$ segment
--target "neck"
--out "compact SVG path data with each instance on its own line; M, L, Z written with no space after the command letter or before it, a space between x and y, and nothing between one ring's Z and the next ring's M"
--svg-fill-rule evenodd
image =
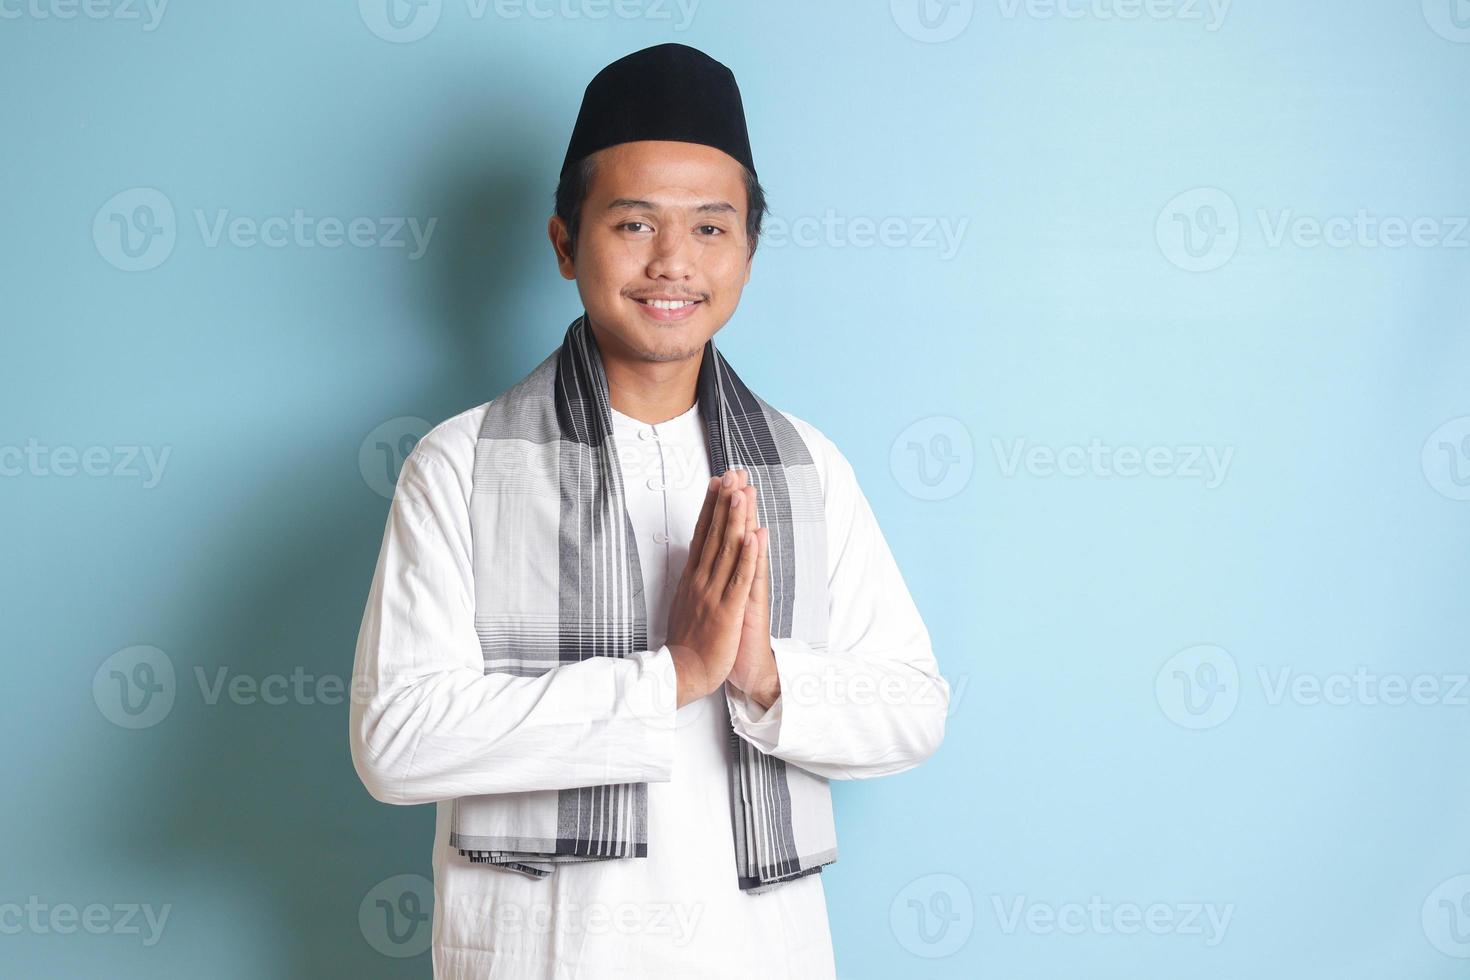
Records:
M647 424L658 424L684 414L694 405L697 395L697 380L703 357L703 346L691 357L670 361L651 361L628 355L616 341L610 341L602 331L594 329L608 384L609 401L613 409Z

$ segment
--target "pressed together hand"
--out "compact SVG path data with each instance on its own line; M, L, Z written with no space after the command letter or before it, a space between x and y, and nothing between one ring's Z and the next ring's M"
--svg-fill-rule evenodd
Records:
M722 477L712 478L692 537L689 554L670 610L666 642L674 657L680 707L714 691L728 679L738 687L748 690L764 684L774 674L769 641L769 603L767 579L766 529L758 526L755 488L748 485L747 471L730 469Z

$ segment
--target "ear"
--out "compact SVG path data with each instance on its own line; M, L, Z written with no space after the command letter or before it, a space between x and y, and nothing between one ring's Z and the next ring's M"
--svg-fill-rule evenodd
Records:
M553 215L548 221L548 235L553 247L560 273L564 279L572 280L576 278L575 265L570 253L571 243L566 223L559 216Z

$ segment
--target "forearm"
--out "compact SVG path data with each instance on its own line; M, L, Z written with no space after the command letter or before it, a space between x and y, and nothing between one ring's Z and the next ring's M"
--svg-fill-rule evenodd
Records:
M672 662L667 651L644 651L626 658L600 657L557 667L537 677L520 677L466 667L387 677L369 696L354 699L351 714L352 757L361 780L376 800L400 804L422 803L461 796L568 788L612 783L668 781L672 775L674 718Z
M930 757L942 740L949 706L950 686L938 671L924 641L898 652L822 652L795 638L777 638L772 640L779 674L779 693L766 708L759 703L759 691L729 691L732 721L741 735L768 753L826 777L837 779L871 778L906 771Z

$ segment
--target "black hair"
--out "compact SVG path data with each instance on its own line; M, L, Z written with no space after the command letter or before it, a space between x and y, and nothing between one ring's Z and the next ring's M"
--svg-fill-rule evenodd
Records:
M559 181L554 196L554 213L566 223L570 239L569 252L574 258L581 220L581 211L596 168L597 153L592 153L574 163ZM742 164L741 168L747 199L746 233L749 244L749 255L753 256L758 244L763 218L769 211L764 190L756 176Z

